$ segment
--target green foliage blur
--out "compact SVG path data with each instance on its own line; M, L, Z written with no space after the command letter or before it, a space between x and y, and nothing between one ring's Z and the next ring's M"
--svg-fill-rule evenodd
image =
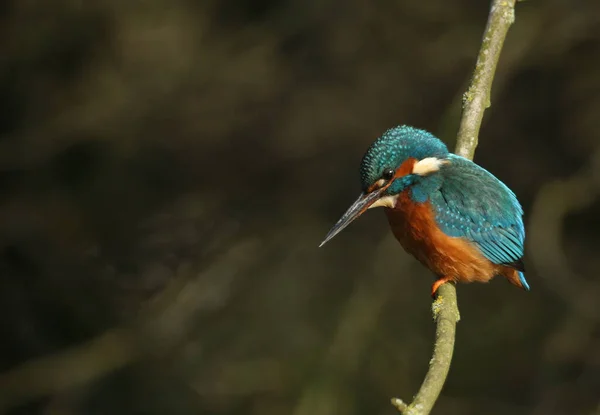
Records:
M487 18L488 0L400 0L385 2L314 0L5 1L0 6L0 414L159 414L330 415L395 414L389 398L409 399L418 389L428 366L434 333L428 291L434 278L394 242L381 211L372 210L322 249L316 246L359 192L358 164L369 143L388 128L402 123L428 129L452 146L458 126L461 98L471 74ZM528 243L527 252L538 251L537 262L526 259L531 293L522 292L503 280L457 287L461 314L453 366L434 414L600 415L600 238L600 2L591 0L531 0L520 2L499 65L475 160L510 185L524 205L529 233L537 216L539 240L559 239L560 256L545 245ZM556 224L538 212L571 199L551 186L573 177L586 198L586 207L569 210ZM553 260L569 267L569 279L555 267L539 268ZM544 188L551 203L535 203Z

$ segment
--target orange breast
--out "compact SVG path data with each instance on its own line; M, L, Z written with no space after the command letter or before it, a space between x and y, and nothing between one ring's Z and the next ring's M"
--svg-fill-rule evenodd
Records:
M483 282L488 281L496 275L505 273L507 267L496 265L483 256L479 249L466 239L457 237L451 237L443 233L436 224L433 211L429 202L418 204L412 202L407 190L399 195L395 208L385 208L386 214L392 230L395 236L405 250L417 258L423 264L440 277L449 277L455 281L468 282L479 281Z

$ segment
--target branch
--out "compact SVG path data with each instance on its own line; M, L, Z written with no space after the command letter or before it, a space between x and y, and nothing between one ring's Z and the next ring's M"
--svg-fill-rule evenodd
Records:
M515 0L493 0L473 76L469 87L463 98L463 110L457 138L455 153L472 160L478 141L478 136L485 109L490 106L491 86L504 41L509 28L514 21L514 12ZM438 291L439 295L432 305L433 314L436 325L436 337L433 354L428 371L418 393L410 405L397 398L392 399L392 403L403 415L426 415L430 413L444 385L451 363L455 341L456 325L460 318L455 286L451 284L443 284Z
M514 21L515 17L514 10L515 0L493 0L472 80L470 85L463 97L463 110L457 140L455 153L472 160L478 143L478 136L485 109L491 105L491 88L497 65L506 35L510 26Z
M392 399L392 403L403 415L424 415L430 413L441 391L449 371L454 348L456 325L460 318L457 302L455 285L450 284L444 284L439 288L437 297L432 305L432 309L436 326L436 337L433 354L428 371L417 395L409 406L398 398Z

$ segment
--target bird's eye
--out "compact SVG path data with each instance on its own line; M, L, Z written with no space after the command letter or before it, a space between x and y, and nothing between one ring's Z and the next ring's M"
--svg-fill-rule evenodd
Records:
M389 180L393 178L395 173L396 172L392 169L390 168L383 170L382 178L386 179L384 180Z

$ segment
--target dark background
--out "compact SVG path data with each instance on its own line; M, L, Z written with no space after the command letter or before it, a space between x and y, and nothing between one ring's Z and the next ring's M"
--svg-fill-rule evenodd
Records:
M487 0L390 1L276 0L12 1L0 4L0 402L14 414L245 414L276 415L394 414L389 398L411 399L426 372L434 335L428 291L434 278L395 243L380 209L368 213L325 247L316 248L328 230L359 193L358 166L365 148L387 128L404 123L428 129L453 146L460 114L461 96L471 75L489 9ZM526 211L528 280L533 291L523 293L503 280L457 287L461 313L453 365L435 414L600 414L600 258L598 254L600 222L600 2L571 0L520 1L498 68L491 107L486 114L475 159L516 191Z

